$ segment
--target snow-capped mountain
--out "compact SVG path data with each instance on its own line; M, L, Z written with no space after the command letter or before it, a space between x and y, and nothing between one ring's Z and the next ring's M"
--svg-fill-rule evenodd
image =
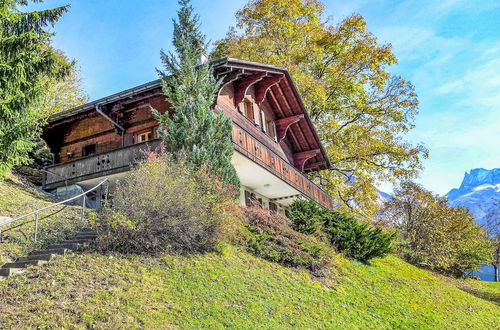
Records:
M487 170L482 168L477 168L465 173L465 175L460 187L451 190L446 196L452 206L463 206L468 208L474 215L478 223L483 225L486 220L485 217L494 207L498 207L500 199L500 168L496 168L491 170Z
M382 191L378 189L376 189L377 197L377 203L381 205L385 203L388 200L392 198L393 197L389 194Z

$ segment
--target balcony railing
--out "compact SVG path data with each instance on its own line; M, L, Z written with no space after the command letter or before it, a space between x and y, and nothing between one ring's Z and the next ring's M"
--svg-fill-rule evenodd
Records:
M287 183L306 196L314 200L325 207L331 208L332 204L331 198L328 194L307 178L291 164L269 149L250 133L234 122L233 121L232 133L232 137L235 150L236 150L257 163Z
M47 168L47 171L44 185L46 189L51 189L65 184L65 182L79 182L98 177L105 176L129 170L132 166L145 157L144 152L149 149L153 150L159 147L161 140L157 139L146 142L129 146L98 154L76 159L65 163L53 165Z
M44 184L45 189L52 189L70 183L79 182L130 170L132 166L145 157L143 152L149 149L153 150L159 147L161 140L157 139L142 143L133 145L94 155L76 159L66 163L58 164L48 167ZM330 196L306 177L292 165L272 151L251 134L233 121L232 136L233 144L235 149L267 170L306 196L316 201L323 206L330 208L332 204Z

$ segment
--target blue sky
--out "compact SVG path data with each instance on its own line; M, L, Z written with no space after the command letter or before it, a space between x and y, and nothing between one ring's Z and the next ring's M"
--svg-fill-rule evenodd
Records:
M413 142L423 142L431 150L430 158L424 162L425 168L418 181L429 189L442 194L459 185L466 170L479 167L490 169L500 166L500 0L344 0L325 0L327 14L332 16L334 22L355 12L365 16L369 28L382 42L391 43L400 63L390 70L413 82L420 99L420 111L415 128L407 138ZM160 67L159 50L171 48L172 18L176 16L177 1L173 0L81 0L72 2L72 8L56 27L55 45L69 56L78 60L86 88L92 100L157 78L154 67ZM209 1L193 0L193 5L201 17L203 30L212 41L224 36L229 26L235 24L234 13L247 2L240 0L215 0ZM59 0L46 0L44 6L55 6L67 3Z

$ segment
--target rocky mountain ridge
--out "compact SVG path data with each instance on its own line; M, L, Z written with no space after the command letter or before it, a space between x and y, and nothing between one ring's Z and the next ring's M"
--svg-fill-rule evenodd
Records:
M451 190L446 195L449 201L452 206L463 206L468 208L474 215L478 224L484 224L486 221L486 217L494 208L499 207L500 199L500 168L496 168L489 170L482 168L477 168L467 172L466 172L459 188L455 188Z

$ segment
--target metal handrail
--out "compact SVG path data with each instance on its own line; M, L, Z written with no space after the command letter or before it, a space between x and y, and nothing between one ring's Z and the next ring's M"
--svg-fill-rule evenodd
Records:
M35 226L34 241L38 240L37 239L39 213L50 208L67 203L82 197L82 203L81 218L83 222L85 215L85 206L86 196L88 193L93 191L100 187L105 183L109 183L108 178L105 178L95 186L88 190L77 195L67 199L41 208L26 214L17 217L6 222L0 224L0 242L2 239L2 232L1 228L11 224L19 220L26 218L30 216L34 216Z

